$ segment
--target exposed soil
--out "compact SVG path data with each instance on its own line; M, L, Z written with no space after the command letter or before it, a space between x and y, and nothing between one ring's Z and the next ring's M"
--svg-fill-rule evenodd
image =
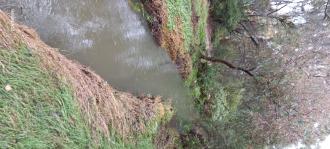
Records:
M172 109L168 106L162 105L160 97L136 97L129 93L118 91L112 87L98 75L88 68L69 59L59 53L57 49L51 48L42 41L34 30L14 22L4 13L0 11L0 46L7 49L14 49L20 45L27 45L31 52L39 57L46 68L57 77L62 78L70 84L74 92L74 96L82 111L84 117L92 128L94 134L100 131L107 135L111 132L108 130L115 129L121 136L126 137L132 134L139 133L144 131L148 122L164 117L167 111Z
M182 30L182 24L180 18L176 18L176 28L173 30L168 29L167 25L168 17L167 8L165 0L155 0L151 1L145 0L141 0L144 6L147 11L153 18L152 22L149 24L153 35L155 38L158 44L165 49L171 58L174 63L176 64L181 75L185 80L192 70L192 65L191 58L189 54L184 47L184 40Z

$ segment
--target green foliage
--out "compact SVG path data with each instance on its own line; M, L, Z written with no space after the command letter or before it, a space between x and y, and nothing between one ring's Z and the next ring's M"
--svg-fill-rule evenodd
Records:
M128 1L130 8L131 6L131 9L141 15L142 15L143 19L144 17L148 23L151 23L153 21L153 17L145 10L143 5L140 0L130 0Z
M185 48L188 52L190 48L189 48L192 43L193 39L193 27L191 18L192 14L192 10L191 8L192 4L190 0L166 0L167 9L168 15L168 23L167 25L170 30L173 30L177 28L179 26L177 25L181 25L182 27L183 38L185 42ZM177 24L178 23L179 23L181 24Z
M195 29L195 33L194 37L198 39L195 39L195 45L200 45L198 46L204 48L205 46L206 36L206 32L208 20L208 14L209 12L207 4L202 0L193 0L195 10L191 10L194 11L195 11L195 13L198 18L198 23Z
M197 99L201 97L201 88L198 83L198 79L201 71L200 69L201 65L200 60L200 56L201 52L205 50L206 44L205 46L206 37L206 33L208 14L208 5L202 0L193 0L191 4L194 4L195 8L195 9L190 11L195 11L196 15L199 18L197 23L192 41L190 41L190 46L194 49L190 51L190 53L192 60L193 67L192 71L188 77L185 81L186 85L187 86L191 88L191 96Z
M211 100L212 105L211 110L212 108L212 114L211 119L212 121L223 122L227 120L229 116L233 115L237 110L237 109L241 102L243 91L241 82L234 80L234 79L230 81L226 82L225 82L221 80L223 77L220 70L223 69L222 66L213 66L211 65L206 67L207 71L204 76L201 81L203 82L203 89L206 95L203 100ZM204 99L206 98L211 98L209 99Z
M197 98L199 98L201 95L201 89L198 83L198 78L200 73L199 68L200 62L199 64L200 58L200 52L196 52L192 55L193 67L192 71L188 77L185 81L186 86L187 86L191 88L191 93L192 97Z
M227 28L223 27L218 27L216 28L215 29L215 30L213 34L212 41L212 43L213 47L220 48L225 48L220 44L223 44L219 41L225 37L229 35L229 32ZM222 55L224 55L223 53Z
M244 12L243 11L243 4L242 0L211 0L211 11L213 19L217 20L225 25L228 30L233 30L236 26L241 20Z
M133 142L136 142L130 145L132 146L126 146L127 149L128 147L133 149L137 148L144 149L151 149L155 148L154 143L153 145L154 140L153 140L155 137L161 124L162 125L166 124L172 119L174 112L172 111L165 111L165 115L162 117L157 117L154 119L148 122L147 123L146 127L145 132L138 134L136 134L136 136L134 140L138 140Z
M150 122L147 126L146 132L139 134L132 138L132 142L127 142L117 135L115 130L111 130L111 136L105 136L101 133L92 135L91 129L83 118L81 112L74 99L73 92L65 80L61 78L49 70L43 68L38 57L32 54L29 49L25 47L17 49L0 49L0 142L0 148L85 148L153 148L153 138L157 131L157 129L161 122L166 121L172 116L169 112L165 120L158 118Z
M193 64L193 69L192 73L186 82L192 89L192 93L196 99L197 107L202 110L207 100L211 100L212 104L212 120L216 121L220 121L225 119L229 115L235 112L240 104L241 99L243 91L241 82L240 82L232 78L232 82L226 82L222 81L223 75L222 77L221 70L228 69L222 66L214 65L209 65L201 62L199 57L200 53L204 53L205 45L205 39L206 35L205 30L207 23L207 13L209 12L202 9L204 8L199 6L203 5L201 1L195 0L196 13L201 18L197 32L200 34L200 38L199 42L196 42L195 50L192 56ZM212 0L211 3L211 11L212 15L220 18L224 20L226 27L216 27L215 37L213 37L213 47L222 49L221 43L218 41L228 34L228 30L232 30L240 20L242 15L241 7L242 5L239 0ZM227 52L230 50L222 50L217 55L221 57L227 55L233 55Z
M0 75L0 129L0 148L74 148L72 147L84 148L88 147L90 142L87 128L84 124L77 106L74 102L72 91L63 81L57 78L51 73L41 67L38 59L31 54L27 48L23 47L17 50L0 49L0 58L2 67ZM10 86L12 90L5 89L5 86Z

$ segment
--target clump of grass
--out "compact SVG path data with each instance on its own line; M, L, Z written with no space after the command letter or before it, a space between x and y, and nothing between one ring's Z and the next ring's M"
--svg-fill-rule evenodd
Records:
M169 110L169 106L167 105L165 105L165 112L163 116L158 116L148 122L147 122L145 131L141 133L137 134L136 133L134 137L135 139L133 140L137 140L125 147L134 149L136 148L147 149L151 149L155 148L156 144L154 144L155 140L154 140L159 130L161 125L165 125L166 124L172 119L174 112L174 111ZM159 114L160 113L156 114L159 115Z
M182 26L182 30L181 32L183 35L183 37L185 45L186 52L188 52L190 48L190 46L193 40L193 27L191 19L192 13L191 5L192 7L192 5L190 0L167 0L166 3L168 15L168 21L167 26L170 30L174 30L175 29L180 25Z
M153 19L153 17L145 10L143 5L140 0L129 0L128 3L131 9L141 15L142 15L142 17L146 19L147 23L152 23Z
M115 134L116 130L112 130L111 136L105 136L101 133L91 135L92 131L83 117L81 112L73 96L73 91L63 78L59 77L56 73L43 67L39 58L35 55L27 48L23 46L17 49L0 49L0 142L0 148L136 148L153 148L153 138L157 131L157 129L163 120L158 118L147 125L146 131L133 137L131 142L123 140L120 135Z
M87 148L90 142L87 128L84 124L77 106L74 102L72 90L61 80L40 66L40 61L25 47L21 47L16 50L12 49L0 49L0 58L2 66L0 76L0 112L0 148L54 148L58 147L63 148L70 148L74 147ZM12 90L5 89L5 86L10 86Z
M243 1L239 0L211 0L211 12L213 19L217 20L217 21L222 23L228 30L232 30L236 28L237 24L243 19L243 14L244 14L243 10L244 6Z
M194 0L194 9L196 9L191 11L195 11L196 14L199 19L198 18L198 23L196 27L195 38L197 38L195 41L195 45L199 45L202 49L203 48L205 47L205 43L207 34L206 32L208 20L208 4L203 0Z
M190 87L191 89L191 93L193 98L199 99L201 95L201 88L198 84L199 76L201 74L201 70L200 69L202 64L200 62L200 54L206 50L206 42L205 44L206 38L206 33L208 14L208 7L206 1L200 0L194 0L192 4L193 4L195 9L190 11L195 11L196 16L199 18L194 30L195 30L194 34L193 39L190 43L193 50L190 51L193 67L192 71L188 77L185 81L186 85Z

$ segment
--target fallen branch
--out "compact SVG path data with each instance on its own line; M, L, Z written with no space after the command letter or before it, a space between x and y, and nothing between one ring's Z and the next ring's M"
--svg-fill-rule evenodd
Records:
M324 11L324 18L322 19L327 20L325 19L330 18L329 14L328 13L328 9L330 1L330 0L328 0L326 4L326 7Z
M215 63L221 63L232 69L233 69L245 72L247 74L252 77L254 77L254 76L251 72L253 69L254 71L254 68L250 69L247 69L235 66L229 62L225 61L226 60L218 59L214 58L203 55L202 54L201 58L208 61Z
M267 16L268 16L276 12L277 12L287 6L289 4L286 4L281 7L268 13Z
M285 25L283 26L287 25L291 27L293 26L293 23L289 21L288 20L288 16L281 16L267 15L260 15L254 14L256 15L247 15L250 17L262 17L267 18L274 19L278 21L283 25Z
M245 24L241 22L240 23L240 24L247 33L249 37L256 47L259 47L259 43L258 39L254 36L252 34Z
M249 17L263 17L277 20L281 22L281 23L285 23L288 18L288 16L281 16L267 15L259 15L255 14L253 15L249 15Z

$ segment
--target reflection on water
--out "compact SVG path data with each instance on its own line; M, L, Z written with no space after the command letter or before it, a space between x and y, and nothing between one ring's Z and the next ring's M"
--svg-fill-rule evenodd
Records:
M143 93L149 93L155 95L161 95L173 99L174 106L181 108L177 108L179 116L186 117L192 117L193 113L193 105L192 101L189 97L188 92L176 69L165 52L155 44L143 21L129 8L127 1L120 0L43 0L8 0L1 5L12 4L15 11L17 20L22 22L36 29L44 41L51 46L61 49L63 53L72 58L77 60L83 64L89 66L116 88L138 94Z

